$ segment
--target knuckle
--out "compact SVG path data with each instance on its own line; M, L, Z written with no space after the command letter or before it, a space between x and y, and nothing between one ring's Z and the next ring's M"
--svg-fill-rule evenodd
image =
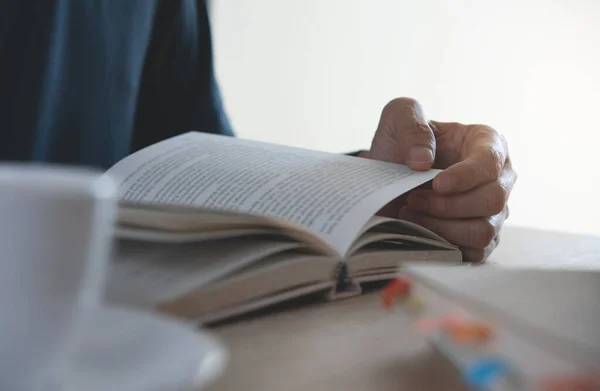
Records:
M426 125L422 124L418 124L411 126L405 126L402 130L405 136L409 138L417 138L426 139L429 143L433 138L433 136Z
M469 125L469 131L477 138L487 140L490 144L482 151L480 156L481 160L481 166L486 176L487 177L493 180L497 180L500 176L504 168L508 155L506 141L503 136L494 129L486 125L476 124L478 125Z
M478 164L475 162L470 162L468 166L469 168L468 172L469 174L464 176L464 179L465 183L469 185L469 187L473 187L480 183L480 178L480 171L479 173L480 168Z
M488 171L486 176L493 180L498 180L502 171L504 167L504 163L503 152L496 148L493 147L488 150L488 164L485 166Z
M442 217L447 217L450 215L451 207L450 203L446 198L440 197L432 197L431 200L433 212L434 213Z
M486 209L491 215L495 215L500 213L504 210L507 200L508 196L508 192L506 188L499 183L495 183L493 187L487 193L485 199L485 204Z
M505 150L508 156L508 141L506 137L502 133L495 131L497 136L499 139L501 144Z
M517 173L512 166L511 164L510 166L506 167L505 168L507 179L507 180L510 184L511 187L515 184L518 178L518 174Z
M390 101L385 107L388 108L394 109L400 107L413 107L420 106L419 102L413 98L407 97L399 97Z
M473 262L478 263L480 263L484 261L486 257L486 251L482 249L483 250L476 250L474 254L474 257Z
M498 234L491 243L484 249L483 250L483 256L480 262L482 262L488 259L494 250L498 245L499 243L499 239Z
M510 192L514 186L516 178L516 174L511 170L504 170L506 171L501 177L498 181L500 184L505 190L507 194L507 198Z
M498 138L499 134L496 130L491 127L487 125L481 124L472 124L468 125L467 131L472 134L476 137L489 138L495 139Z
M473 128L477 129L477 132L486 136L494 138L498 138L498 139L502 137L501 134L492 127L488 125L482 124L475 124L470 126L474 127Z
M477 223L472 225L470 235L471 242L473 248L479 249L483 249L487 247L493 241L497 233L496 228L489 217L484 219L480 219Z
M429 126L424 122L425 118L422 106L420 104L417 100L407 97L400 97L392 100L386 104L383 110L384 115L389 118L402 119L407 124L411 124L415 123L419 125Z
M386 125L388 129L399 131L402 136L411 139L422 139L423 142L431 143L433 139L433 134L426 120L422 107L415 99L407 97L396 98L387 103L383 109L380 122Z
M448 122L444 123L450 128L455 129L463 129L469 126L462 123L453 121L454 122Z
M476 263L480 263L484 261L486 257L486 253L484 249L469 249L469 250L465 255L465 261L470 262Z

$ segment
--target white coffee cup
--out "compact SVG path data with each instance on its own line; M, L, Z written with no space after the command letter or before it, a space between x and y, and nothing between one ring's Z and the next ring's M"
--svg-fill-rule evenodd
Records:
M91 314L98 306L104 285L116 210L116 186L112 180L100 172L56 166L43 166L24 164L2 164L0 171L0 390L27 391L52 388L47 384L67 359L78 342L78 335Z

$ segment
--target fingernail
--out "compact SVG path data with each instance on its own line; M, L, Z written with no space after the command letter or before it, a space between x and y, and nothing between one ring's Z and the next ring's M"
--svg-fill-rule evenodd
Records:
M427 209L427 200L423 197L409 197L408 202L408 206L412 209L420 211L426 211Z
M412 147L409 152L410 161L413 163L428 163L432 162L434 158L431 149L424 147Z

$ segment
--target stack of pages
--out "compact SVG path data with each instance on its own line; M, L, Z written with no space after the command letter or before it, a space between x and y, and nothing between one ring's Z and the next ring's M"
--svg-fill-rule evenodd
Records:
M409 222L376 216L377 211L400 195L433 179L439 170L416 172L403 165L200 133L190 132L150 146L122 160L107 172L118 181L120 191L119 242L109 286L109 300L153 307L172 315L202 322L219 320L295 297L311 294L320 294L329 299L359 294L363 283L392 278L399 262L460 264L463 256L458 248L432 232Z

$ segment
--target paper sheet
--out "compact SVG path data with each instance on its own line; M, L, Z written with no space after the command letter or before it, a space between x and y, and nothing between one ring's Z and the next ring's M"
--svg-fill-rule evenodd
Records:
M260 214L277 217L304 226L321 237L341 255L345 253L363 225L385 204L400 195L434 178L439 171L414 172L406 166L315 151L256 142L229 137L191 132L153 145L130 156L118 163L107 172L119 182L121 200L129 202L169 203Z
M121 242L115 257L115 261L111 263L106 297L109 302L133 304L137 306L150 307L161 301L173 299L227 275L267 256L298 247L299 243L280 241L269 241L246 239L228 239L226 247L219 241L185 244L171 244L139 242Z

